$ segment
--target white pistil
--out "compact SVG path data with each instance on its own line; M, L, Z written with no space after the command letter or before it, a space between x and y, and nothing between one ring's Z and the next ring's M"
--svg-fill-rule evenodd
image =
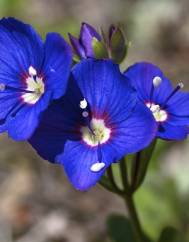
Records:
M37 71L31 65L28 69L28 71L29 75L25 81L27 86L26 90L31 92L25 93L22 96L23 101L26 103L30 104L34 104L38 101L45 91L45 86L43 80L43 78L39 76L37 76Z
M89 113L87 111L83 111L82 114L82 116L86 118L87 116L88 118Z
M4 91L6 87L6 85L2 83L0 83L0 91Z
M85 98L81 101L80 102L80 107L81 109L85 109L87 106L87 102Z
M156 75L153 79L153 83L154 87L158 87L162 82L162 81L161 77L157 76Z
M30 76L33 77L31 76L36 76L37 74L37 73L36 69L32 66L30 66L28 70Z
M92 147L99 146L97 145L105 143L110 139L111 131L111 130L108 126L107 128L103 119L98 119L92 118L90 125L91 129L90 130L88 126L82 126L80 130L81 131L82 139L86 144ZM90 131L92 130L93 132Z
M105 163L101 162L96 162L98 163L94 163L90 168L91 171L94 172L98 172L102 170L105 166Z

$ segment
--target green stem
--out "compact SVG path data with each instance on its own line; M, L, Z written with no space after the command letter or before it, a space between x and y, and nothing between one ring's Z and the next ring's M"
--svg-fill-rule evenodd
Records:
M131 223L135 237L137 242L144 242L144 237L143 233L139 220L135 206L133 199L132 193L128 178L128 173L127 166L125 158L122 158L122 159L119 164L120 164L120 171L122 182L124 189L124 195L122 196L125 202L129 215Z
M138 174L140 170L140 166L141 152L137 152L136 155L135 159L133 161L132 171L131 182L131 189L134 190L138 180L138 175L140 174Z
M119 168L120 166L120 171L122 182L124 189L125 194L128 195L129 195L130 191L128 176L128 173L127 166L125 158L122 158L120 161L119 166L120 164Z
M139 187L140 187L144 180L146 175L151 158L157 142L156 138L147 148L137 153L136 154L134 161L133 159L132 171L131 188L133 194Z
M105 176L103 176L99 182L99 184L109 191L115 193L116 193L116 192L110 183L109 179Z
M118 195L123 195L123 191L118 187L114 179L114 174L113 173L112 166L109 166L107 169L107 174L113 189L115 193L120 194Z
M140 223L135 206L134 201L132 195L128 196L123 197L128 211L131 223L135 237L137 242L145 242L144 238L144 234L141 226Z
M150 145L149 147L145 149L142 153L144 156L143 152L148 154L145 155L146 163L145 161L142 167L139 179L138 184L136 188L137 189L143 182L145 178L148 168L149 164L151 159L157 143L157 139L155 139Z

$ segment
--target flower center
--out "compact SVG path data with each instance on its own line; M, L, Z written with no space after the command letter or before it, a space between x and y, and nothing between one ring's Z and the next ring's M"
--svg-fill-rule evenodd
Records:
M22 98L25 103L34 104L38 101L43 94L45 90L44 82L42 77L37 76L37 72L31 65L28 70L29 74L29 75L26 80L27 88L25 89L31 92L25 93L22 96Z
M81 127L82 138L85 143L93 147L97 146L100 144L102 144L108 141L110 137L111 132L110 128L106 127L103 119L97 119L93 118L90 122L90 130L88 126Z
M168 116L167 112L164 110L159 107L161 106L151 103L146 103L146 105L151 111L154 117L157 122L163 122L167 120Z

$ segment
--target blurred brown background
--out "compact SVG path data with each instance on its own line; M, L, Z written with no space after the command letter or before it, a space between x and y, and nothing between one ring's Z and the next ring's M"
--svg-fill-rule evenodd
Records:
M111 213L125 213L125 208L121 200L98 186L85 193L81 193L73 189L63 174L63 169L40 159L27 143L16 143L10 140L6 135L1 135L0 141L0 242L101 242L109 241L106 230L105 223L107 215ZM81 22L88 22L97 28L101 26L105 28L112 23L121 23L124 27L127 37L131 42L128 57L122 67L124 68L137 61L144 60L150 61L159 65L175 84L181 80L185 85L185 90L189 91L189 0L180 1L172 0L129 0L25 0L0 0L0 16L14 16L33 25L44 37L47 32L56 31L62 33L67 39L67 32L78 35ZM157 149L144 185L136 195L136 199L142 221L146 230L152 239L156 239L163 227L169 224L181 230L184 236L189 239L189 141L177 143L170 143L160 142Z

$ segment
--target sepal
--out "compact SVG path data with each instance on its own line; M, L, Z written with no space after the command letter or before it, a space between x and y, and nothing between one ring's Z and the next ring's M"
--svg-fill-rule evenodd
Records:
M108 58L108 53L104 43L101 41L99 41L95 38L93 38L92 42L92 46L94 54L94 57L98 59L104 59Z
M109 48L111 55L111 57L114 61L115 62L119 64L120 63L125 59L126 55L128 50L129 44L124 35L122 29L113 25L109 27Z

